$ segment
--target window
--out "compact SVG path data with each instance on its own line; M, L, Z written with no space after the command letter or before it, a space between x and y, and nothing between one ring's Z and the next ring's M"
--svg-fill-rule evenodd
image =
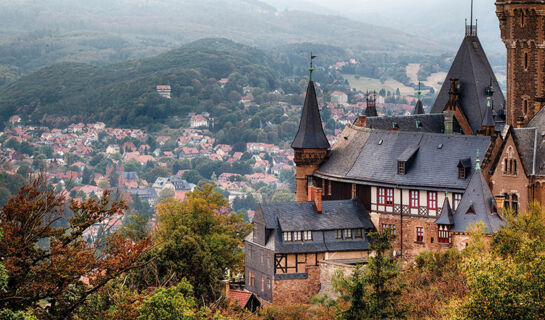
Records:
M505 193L504 196L504 208L510 208L510 197L508 193Z
M521 11L520 20L520 25L521 27L525 25L525 16L524 11Z
M417 227L416 230L416 241L418 242L422 242L424 241L423 228L424 227Z
M264 284L265 280L264 282L264 277L262 274L261 279L261 291L264 291Z
M508 171L508 160L506 157L504 160L504 173L507 173Z
M438 238L439 243L450 243L449 230L449 226L443 225L439 225Z
M377 188L377 203L380 205L393 206L393 189L389 188Z
M352 239L352 230L350 229L344 229L344 239Z
M264 263L264 253L262 249L260 251L260 262L262 266Z
M525 52L524 55L524 70L527 71L528 69L528 65L529 61L528 52Z
M293 232L293 241L300 241L302 240L301 233L300 231L295 231L297 232Z
M433 191L428 191L427 196L428 194L428 209L432 210L436 210L437 208L437 192Z
M253 248L252 246L248 246L248 254L250 258L253 258Z
M363 238L362 233L362 229L355 229L353 230L354 238L357 239L361 239Z
M523 114L526 115L527 115L528 111L528 101L529 100L525 99L523 101Z
M268 267L272 267L271 262L271 258L269 253L267 256L267 265Z
M249 280L248 278L249 286L251 287L255 287L255 273L253 271L249 271Z
M397 173L400 175L404 175L405 173L405 162L403 161L398 161L398 169Z
M517 172L517 160L515 159L513 159L513 172L516 176Z
M383 232L387 230L389 231L391 235L395 236L396 234L396 225L390 224L384 224L384 222L381 226L382 228L382 232Z
M458 193L454 193L453 198L454 198L453 203L454 207L452 208L455 210L457 209L460 203L462 198L462 194Z
M267 277L267 289L270 290L271 288L271 279Z
M458 178L462 180L464 180L466 177L466 170L463 166L459 166L458 169Z
M303 240L306 241L312 241L312 231L304 231L303 234Z
M518 213L518 196L515 194L513 194L511 198L511 208L515 214Z
M409 196L410 208L419 208L419 193L421 193L417 190L410 190L409 192Z
M338 229L337 231L336 229L336 239L342 239L342 230Z
M283 238L284 242L291 242L292 240L292 232L283 232Z

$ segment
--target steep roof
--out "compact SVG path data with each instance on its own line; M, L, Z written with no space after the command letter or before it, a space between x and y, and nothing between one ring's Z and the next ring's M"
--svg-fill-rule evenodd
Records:
M489 187L480 169L475 171L470 180L467 188L453 217L454 223L450 230L456 232L467 232L470 224L482 222L485 228L485 232L490 233L495 233L505 222L497 213L497 208L495 200Z
M322 202L322 213L318 213L313 202L299 202L260 204L258 210L262 210L265 221L265 228L273 230L273 235L268 241L266 246L278 253L298 253L361 250L368 250L369 242L364 231L361 239L343 240L336 239L333 230L360 228L366 230L376 230L368 213L358 199ZM311 241L295 242L283 242L282 231L313 231L313 237Z
M425 114L425 113L422 101L419 99L416 103L415 108L413 112L413 115L421 114Z
M491 84L495 93L492 98L492 105L496 115L505 109L505 99L492 69L480 42L477 36L467 35L463 40L439 93L431 111L433 113L441 113L449 100L449 93L450 85L448 79L459 79L461 97L460 102L461 108L475 134L484 122L487 105L486 94L486 89Z
M330 146L325 134L323 130L316 93L313 81L309 81L304 104L297 134L291 146L293 148L305 148L328 149Z
M381 185L398 185L408 187L417 187L443 190L448 189L460 190L465 189L468 183L468 179L458 179L458 165L460 160L470 158L475 163L476 150L486 154L491 142L491 138L486 136L447 135L443 134L376 130L348 125L341 134L330 152L330 156L314 174L319 177L354 183ZM397 174L397 162L400 157L407 149L419 147L411 165L404 175Z
M440 215L440 216L435 222L436 224L447 225L453 225L454 223L452 210L447 196L445 199Z

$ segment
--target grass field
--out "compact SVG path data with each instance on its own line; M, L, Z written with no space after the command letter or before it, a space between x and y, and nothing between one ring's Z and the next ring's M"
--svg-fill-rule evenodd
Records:
M342 76L349 82L350 86L356 89L364 92L368 90L371 91L375 90L377 92L384 88L385 89L395 93L397 88L399 88L402 95L414 95L414 90L412 87L408 87L397 81L392 79L388 79L383 83L378 79L363 77L359 77L357 78L353 75L343 74Z

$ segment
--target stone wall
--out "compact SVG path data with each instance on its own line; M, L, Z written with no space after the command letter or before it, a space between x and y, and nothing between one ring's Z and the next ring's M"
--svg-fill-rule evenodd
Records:
M306 304L310 303L311 298L320 291L320 267L316 266L306 266L306 272L308 276L306 279L273 280L273 304L287 304L291 303Z
M320 279L321 287L319 293L320 296L325 294L330 297L338 297L332 285L332 279L337 271L341 271L345 276L351 274L355 267L353 266L327 261L320 261Z

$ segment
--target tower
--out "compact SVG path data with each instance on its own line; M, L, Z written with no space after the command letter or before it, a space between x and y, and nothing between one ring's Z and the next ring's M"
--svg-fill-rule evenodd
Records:
M545 105L545 0L533 0L529 1L517 0L497 0L496 5L496 13L499 19L501 36L507 50L507 86L506 121L508 125L525 124Z
M326 158L330 145L324 133L321 120L315 87L312 78L313 67L312 66L312 60L316 57L311 55L310 70L310 76L298 131L291 146L294 150L294 161L296 165L296 171L295 175L296 181L296 201L308 201L308 190L309 182L313 174Z

